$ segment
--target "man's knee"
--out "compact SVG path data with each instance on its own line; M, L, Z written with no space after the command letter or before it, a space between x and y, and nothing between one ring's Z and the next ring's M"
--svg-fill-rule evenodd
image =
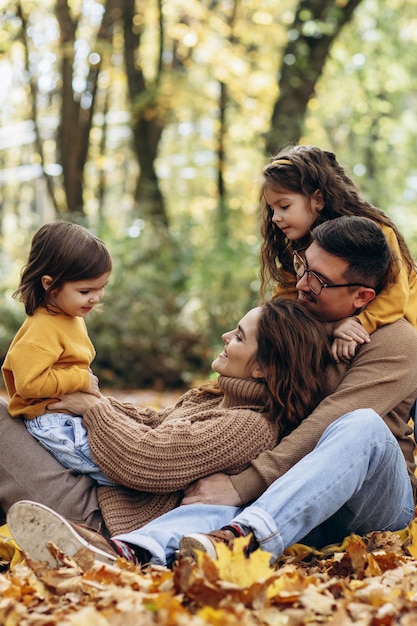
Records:
M16 445L19 440L19 434L27 431L19 418L15 418L10 415L8 411L8 405L4 398L0 398L0 440L1 448L3 449L16 441Z
M393 438L392 433L381 417L372 408L362 408L351 411L342 416L330 425L329 430L338 431L345 440L351 437L358 441L358 437L363 440L369 440L376 441L382 439Z
M0 397L0 416L4 414L8 416L9 416L8 409L8 405L4 398Z

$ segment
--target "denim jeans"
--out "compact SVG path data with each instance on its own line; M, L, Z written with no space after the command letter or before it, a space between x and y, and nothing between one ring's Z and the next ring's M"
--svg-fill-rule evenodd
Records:
M276 558L293 543L302 542L318 547L341 540L350 533L365 534L372 531L397 530L405 527L413 518L414 508L412 489L405 460L397 441L383 421L372 409L359 409L341 417L327 428L314 449L268 488L253 504L242 508L212 505L190 505L178 507L134 532L118 535L116 538L147 549L153 554L152 562L162 564L169 563L182 535L194 532L210 532L232 522L251 527L260 546Z
M99 484L111 486L116 485L103 474L92 458L86 430L82 417L59 413L52 413L39 416L33 419L25 419L24 423L29 433L65 467L82 474L87 474Z

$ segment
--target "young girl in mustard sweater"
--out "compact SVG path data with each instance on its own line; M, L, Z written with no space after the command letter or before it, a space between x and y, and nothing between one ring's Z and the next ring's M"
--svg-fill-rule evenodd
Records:
M89 337L84 319L101 300L112 269L110 253L104 243L83 227L67 222L55 222L43 225L34 235L27 264L23 268L20 284L14 295L24 303L27 317L11 343L2 368L5 384L10 397L9 411L12 416L22 417L29 432L66 467L89 474L101 484L112 484L92 460L86 432L82 418L65 412L47 412L48 404L65 394L80 391L99 395L98 381L89 368L96 354Z

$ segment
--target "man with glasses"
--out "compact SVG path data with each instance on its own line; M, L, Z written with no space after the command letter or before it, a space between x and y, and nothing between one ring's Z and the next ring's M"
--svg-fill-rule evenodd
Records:
M315 272L308 268L307 261L306 259L303 260L299 253L296 250L293 255L293 261L294 269L299 280L306 274L307 278L307 284L309 289L314 295L319 296L321 293L323 288L334 288L360 286L367 286L357 282L336 284L332 283L327 283ZM372 287L367 287L372 289Z

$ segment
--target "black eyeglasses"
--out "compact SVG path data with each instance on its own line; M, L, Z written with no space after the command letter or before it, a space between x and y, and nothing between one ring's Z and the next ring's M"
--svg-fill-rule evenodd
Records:
M311 292L316 295L320 295L323 288L334 288L354 286L361 286L369 288L361 283L327 284L313 271L308 268L305 262L297 252L294 252L293 261L293 266L299 280L307 273L307 284Z

